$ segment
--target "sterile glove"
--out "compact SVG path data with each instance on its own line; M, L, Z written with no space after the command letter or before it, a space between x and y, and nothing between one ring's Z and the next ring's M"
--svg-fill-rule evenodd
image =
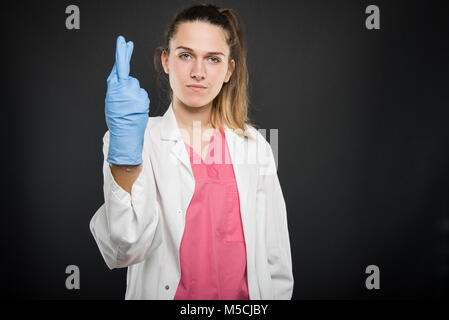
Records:
M146 91L140 87L139 81L135 78L129 76L130 66L130 61L134 46L132 40L127 43L123 36L118 36L116 44L116 60L111 73L107 80L107 91L105 101L105 111L106 121L110 134L110 141L107 162L119 165L137 165L142 163L142 151L144 139L144 134L149 116L149 106L150 100Z

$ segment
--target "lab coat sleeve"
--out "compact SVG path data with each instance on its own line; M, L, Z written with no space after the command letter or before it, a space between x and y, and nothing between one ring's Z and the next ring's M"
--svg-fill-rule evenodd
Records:
M109 269L126 267L141 262L149 257L154 250L162 242L159 227L159 208L157 200L156 187L152 166L147 150L150 146L147 128L142 156L143 160L141 172L134 183L130 194L120 187L113 178L109 164L106 160L108 155L109 145L109 130L103 137L103 153L104 157L103 166L104 185L103 189L105 202L97 211L90 221L90 229L102 255Z
M259 166L259 176L257 192L258 214L264 212L266 221L266 245L268 265L274 290L273 297L277 300L290 300L292 296L294 283L292 271L292 265L286 206L278 176L272 149L270 145L264 140L265 159L264 164Z

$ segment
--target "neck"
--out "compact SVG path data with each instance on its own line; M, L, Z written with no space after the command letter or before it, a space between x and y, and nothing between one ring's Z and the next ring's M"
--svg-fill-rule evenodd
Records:
M192 107L188 106L183 103L176 97L175 97L172 105L175 116L179 127L190 131L193 130L194 126L197 127L201 125L202 130L206 129L212 126L209 121L212 107L212 102L206 105L198 107ZM196 124L194 123L196 120Z

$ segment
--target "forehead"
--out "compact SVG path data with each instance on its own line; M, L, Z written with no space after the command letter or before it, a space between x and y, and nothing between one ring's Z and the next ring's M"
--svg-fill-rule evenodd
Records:
M198 52L222 52L228 54L229 48L226 41L226 34L223 28L206 22L194 21L196 22L184 22L179 25L176 35L173 38L171 42L173 48L180 46L188 47Z

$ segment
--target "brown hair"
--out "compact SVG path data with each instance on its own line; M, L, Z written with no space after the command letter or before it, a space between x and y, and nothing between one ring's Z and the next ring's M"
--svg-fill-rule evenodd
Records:
M180 24L184 22L204 21L214 25L222 27L226 34L226 39L230 49L229 64L233 58L235 62L235 68L229 81L223 84L222 88L217 96L213 101L210 121L215 128L223 129L222 121L233 130L239 129L245 131L245 124L255 126L248 117L248 106L249 102L248 87L248 73L246 61L247 48L244 34L236 13L231 9L221 8L211 4L203 4L192 5L175 15L164 35L164 44L156 48L154 55L154 65L158 75L158 80L162 77L165 84L168 83L168 77L163 70L161 62L161 54L164 50L169 55L169 45L170 41L175 35ZM173 101L173 92L168 84L169 97L170 101Z

